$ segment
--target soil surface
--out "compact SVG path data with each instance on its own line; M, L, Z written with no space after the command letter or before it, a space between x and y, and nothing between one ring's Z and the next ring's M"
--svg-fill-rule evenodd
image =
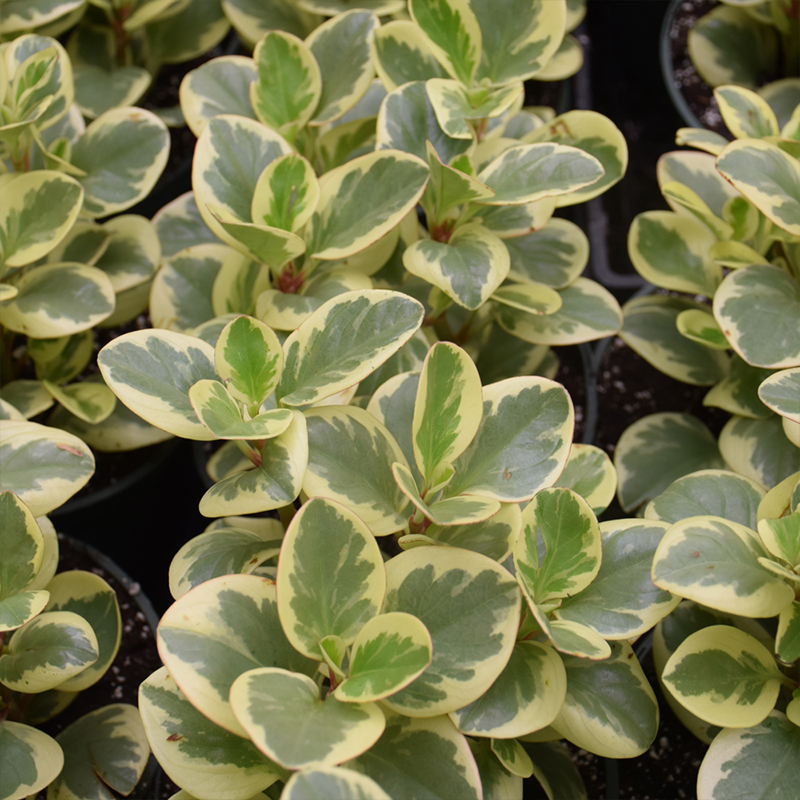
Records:
M689 56L687 40L689 31L697 21L719 4L716 0L685 0L680 6L675 16L670 32L674 84L684 97L690 108L702 125L728 138L732 138L722 119L717 102L713 95L713 90L699 75Z

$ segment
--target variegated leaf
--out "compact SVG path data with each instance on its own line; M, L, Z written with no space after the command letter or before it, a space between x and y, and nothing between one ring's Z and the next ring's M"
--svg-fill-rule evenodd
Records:
M158 629L159 652L172 677L188 700L209 719L226 730L241 736L245 733L230 707L229 696L231 686L240 675L259 667L277 667L308 675L314 675L316 665L295 650L285 636L279 619L274 582L251 575L228 575L211 579L186 592L164 615Z
M800 286L780 268L768 265L754 265L730 273L721 284L714 298L714 316L734 349L746 361L753 366L775 368L800 366L800 346L797 341L800 330Z
M98 268L75 263L45 264L25 273L14 283L18 293L11 299L0 304L0 321L6 328L36 338L49 338L69 335L90 329L109 316L114 311L115 299L113 286L108 277Z
M770 136L778 136L779 132L778 122L773 111L765 100L754 92L740 86L720 86L714 90L714 96L717 101L723 120L730 131L736 139L751 138L760 139Z
M800 470L800 450L785 435L780 416L773 415L766 419L751 419L734 416L728 421L720 434L719 449L728 466L735 471L758 482L764 486L774 486L790 475Z
M709 208L716 217L725 219L725 208L727 203L735 198L741 199L741 195L717 172L715 158L707 153L678 151L665 153L659 160L657 166L657 175L659 186L662 187L672 182L679 182L694 192ZM666 198L673 210L678 211L679 207L670 198Z
M180 196L159 210L153 217L152 221L157 233L161 245L162 257L166 259L170 258L179 251L191 246L208 243L217 243L217 238L208 228L201 216L194 198L194 193L190 191Z
M471 140L474 136L473 125L478 125L480 120L498 117L516 103L522 92L522 84L518 82L491 90L485 90L479 93L470 93L463 84L456 80L434 78L426 81L426 90L440 125L447 135L456 138Z
M61 683L78 674L98 660L98 646L96 637L90 624L76 613L67 611L43 612L14 633L0 658L0 682L14 691L29 693L39 693L56 687Z
M257 121L233 115L219 115L210 120L199 137L193 161L192 181L197 205L203 220L214 233L226 242L232 238L208 208L209 204L218 207L230 219L245 223L251 223L251 204L257 182L262 172L274 159L292 152L290 146L279 134Z
M109 388L100 382L84 381L67 386L61 387L45 379L43 385L53 397L73 415L90 424L97 424L102 422L110 416L116 406L116 398Z
M265 440L259 454L255 456L258 465L253 469L230 473L212 486L201 499L199 506L200 514L209 517L217 517L235 514L250 514L277 509L290 504L297 498L302 487L308 461L308 438L305 418L300 412L292 410L293 419L288 428L278 436Z
M35 794L44 789L56 778L63 768L64 756L61 748L52 737L37 729L25 724L6 720L0 730L0 750L7 765L0 776L0 796L7 798L24 798Z
M285 360L283 372L275 394L282 404L296 406L314 403L353 385L365 377L409 340L422 322L423 308L416 300L396 292L373 290L347 293L329 300L309 317L284 343Z
M310 124L320 126L340 118L360 100L369 87L375 74L370 54L370 40L379 23L378 17L366 10L356 8L336 16L317 28L305 41L318 65L322 79L321 95Z
M530 78L544 68L555 54L564 35L566 23L566 5L562 3L552 3L545 0L521 3L507 9L516 22L510 31L507 18L499 17L491 0L473 0L470 4L480 26L483 45L482 59L476 75L477 79L488 79L494 85Z
M711 13L706 14L692 30L688 38L689 55L700 75L709 85L732 84L755 88L761 81L760 74L773 74L777 68L778 46L776 31L767 23L771 21L768 13L767 19L748 12L756 10L736 7L738 2L712 9ZM747 58L740 57L742 52L747 53Z
M214 365L213 347L194 337L162 330L154 331L141 330L122 335L105 346L98 356L98 363L106 383L125 405L148 422L180 437L204 441L213 439L214 435L199 421L191 405L188 392L191 386L200 380L219 380Z
M649 211L635 217L628 234L628 253L636 269L644 278L658 286L679 291L712 296L722 279L722 268L708 257L708 251L718 238L700 221L689 216L667 211Z
M166 166L169 150L169 135L165 124L152 113L140 108L121 108L107 111L92 122L73 147L71 159L73 165L87 173L79 179L85 190L84 211L95 218L126 210L148 195Z
M699 309L688 309L679 313L675 320L676 327L681 335L692 341L710 348L720 350L727 350L729 346L728 342L712 314L707 311Z
M520 599L519 590L510 575L499 564L479 554L454 548L422 547L397 555L387 565L387 590L384 612L407 612L419 618L429 631L433 644L433 660L429 667L407 687L383 701L390 708L410 716L430 716L455 710L474 701L486 691L502 672L510 657L518 621ZM464 641L471 643L465 651Z
M796 236L800 234L800 163L771 142L751 139L743 139L730 143L717 158L717 167L720 173L724 177L766 216L780 228Z
M568 656L563 659L567 675L567 692L565 701L553 725L560 734L577 746L599 755L614 758L634 757L645 752L654 740L658 729L659 715L656 697L628 642L612 642L611 655L607 660L598 662Z
M256 184L251 207L251 216L256 223L288 231L295 232L302 228L310 218L317 205L320 192L318 181L311 164L297 153L277 158L265 168Z
M414 81L424 81L431 78L444 77L445 72L434 57L420 28L409 20L393 20L375 30L371 44L371 54L378 75L387 91L390 92L402 85Z
M489 163L477 176L479 180L495 192L495 196L481 202L490 205L500 205L529 203L545 197L567 194L597 182L605 172L598 159L579 148L552 143L512 146Z
M505 739L530 733L548 726L555 718L566 696L567 680L562 658L550 644L532 641L518 641L504 670L487 691L474 702L449 714L459 730L467 735L500 737Z
M68 726L56 738L64 753L64 768L48 790L52 795L69 800L89 799L104 800L108 797L110 788L126 796L133 792L146 767L150 750L138 710L133 705L117 703L90 712Z
M426 529L425 533L433 542L448 546L461 548L477 552L502 563L510 553L521 529L521 513L516 503L501 504L500 510L483 521L469 524L441 526L433 524Z
M722 611L747 617L762 617L775 616L793 600L793 591L785 582L760 565L759 559L769 556L755 532L737 523L714 517L690 517L674 524L662 540L654 556L652 574L653 582L662 589Z
M496 308L497 321L508 333L531 344L544 345L567 345L592 341L616 334L622 325L622 312L616 300L610 292L598 283L585 278L578 278L571 285L560 291L561 307L552 314L535 315L506 306Z
M665 666L662 679L667 688L687 709L700 718L721 727L745 728L760 723L774 707L783 677L768 649L752 636L730 625L712 625L689 635L670 657Z
M374 243L402 220L414 207L422 195L429 177L429 166L416 156L396 150L380 150L375 153L359 157L327 173L321 184L319 201L309 224L308 249L311 256L325 260L337 260L353 254ZM390 184L394 189L389 198L384 188Z
M258 78L250 84L250 98L254 111L260 120L292 141L300 130L313 116L322 93L322 78L319 65L306 44L291 34L280 31L272 31L259 40L253 55Z
M441 128L427 94L423 80L418 80L400 86L389 93L381 105L377 120L376 139L376 149L380 151L388 149L402 151L426 159L426 142L430 142L443 164L449 164L457 157L470 151L474 146L472 140L451 138Z
M742 525L752 530L756 530L758 506L765 494L763 487L751 479L733 472L715 469L697 471L676 480L661 494L649 503L645 510L645 518L663 521L672 524L692 516L716 516Z
M420 719L413 719L385 710L386 724L383 735L369 750L343 766L370 777L394 800L415 800L423 790L430 800L451 800L455 796L461 800L480 800L483 796L479 773L466 739L455 728L450 720L443 716Z
M511 258L510 275L517 280L541 283L556 289L564 289L575 281L581 274L588 263L589 253L589 243L586 236L577 225L565 219L554 218L547 221L544 226L532 232L504 240Z
M716 800L732 790L754 800L766 800L770 797L792 792L798 778L798 754L800 750L800 733L795 723L777 710L772 712L757 725L743 728L730 728L722 731L714 740L700 767L697 786L698 796L702 800Z
M133 65L121 66L108 70L94 64L76 63L74 67L75 93L75 102L86 119L93 119L112 109L127 106L135 106L146 93L152 82L152 75L144 68Z
M283 800L329 800L334 797L367 797L371 800L392 800L375 781L350 769L335 767L314 766L295 772L288 781L281 795Z
M407 464L402 451L386 428L365 411L356 407L311 408L306 414L309 436L309 462L303 485L306 495L327 497L345 505L363 519L375 536L393 533L405 527L406 517L403 512L409 502L396 484L390 466L396 462Z
M385 717L376 703L342 703L332 695L321 701L318 685L309 677L276 668L260 668L246 673L238 678L231 689L231 705L238 718L258 749L286 768L299 769L315 764L332 766L367 751L380 737L385 727Z
M0 491L13 491L35 516L43 516L62 505L85 485L94 472L95 461L90 449L82 441L72 434L32 422L11 420L2 420L0 424Z
M787 369L770 376L761 384L758 390L758 395L762 402L779 415L795 422L800 422L800 369Z
M555 612L557 617L587 625L608 640L632 639L646 632L676 607L681 600L653 585L650 573L654 553L669 526L665 523L653 521L620 520L600 523L603 559L599 572L590 585L579 594L568 597Z
M678 316L687 311L702 311L708 308L688 298L677 296L654 295L630 299L623 308L624 320L620 338L639 355L662 372L677 380L695 385L710 385L726 378L728 368L728 358L724 352L693 341L681 335L677 325Z
M462 494L481 494L506 502L519 502L530 499L538 490L552 484L563 469L568 455L574 421L574 414L570 398L561 385L543 378L527 377L509 379L483 387L483 416L480 428L468 448L453 464L456 475L446 488L446 496L453 497Z
M549 741L532 743L525 742L524 747L532 761L533 773L549 800L586 800L587 796L585 785L582 776L574 762L570 753L562 743ZM556 732L555 737L560 738Z
M24 503L11 491L1 491L0 496L0 541L5 555L0 568L0 600L4 601L25 590L31 585L42 567L44 555L44 538L34 516ZM12 629L5 626L4 630Z
M233 518L230 523L218 528L210 528L190 540L180 548L171 561L169 572L169 585L172 596L177 600L190 590L211 579L225 575L249 574L262 563L278 554L284 531L280 522L273 519L257 520L263 524L253 529L243 528L246 518Z
M623 134L609 118L594 111L582 110L573 110L560 115L540 126L524 136L525 142L542 142L547 141L578 148L599 161L603 170L602 176L592 184L555 198L557 208L584 202L601 194L622 179L626 171L628 162L628 148Z
M464 451L474 437L480 425L482 413L482 398L480 378L474 364L464 350L447 343L438 343L430 349L425 359L419 381L412 431L415 460L428 487L435 471L442 462L451 462Z
M241 316L226 325L220 335L215 350L215 364L219 375L225 381L230 394L240 402L260 405L273 391L280 377L283 364L283 353L279 339L268 326L251 317Z
M772 555L788 562L793 568L800 564L800 513L794 512L777 519L764 518L759 520L757 526L758 532L762 542Z
M116 657L121 640L122 624L118 602L113 589L105 580L91 572L74 570L58 574L46 585L50 598L45 611L67 611L76 613L89 623L97 639L98 653L97 660L79 674L59 684L59 691L75 692L83 690L93 685L102 678Z
M143 682L139 690L139 706L148 740L159 763L170 778L199 800L243 800L268 787L286 773L259 752L249 740L231 733L216 725L193 707L179 690L165 668L161 668Z
M675 143L680 146L686 146L695 148L709 153L716 156L721 152L728 143L727 139L716 132L708 130L704 128L681 128L676 131Z
M419 240L406 249L403 255L403 263L408 271L432 284L465 308L475 310L485 303L500 286L507 276L510 264L508 251L504 243L493 233L478 223L471 223L457 228L446 243L425 239Z
M573 443L566 465L554 486L569 488L586 501L596 516L602 513L614 498L617 485L616 469L607 454L595 445L577 444Z
M325 636L336 635L350 645L363 625L378 614L385 593L386 579L380 551L371 533L362 520L346 508L330 500L315 497L304 505L294 518L285 535L278 566L277 589L281 596L279 612L283 628L291 644L309 658L322 659L318 643ZM320 540L319 532L325 530L325 536Z
M4 203L0 221L0 251L7 267L19 267L35 261L54 249L67 234L75 222L83 204L83 187L73 178L57 171L38 170L33 172L11 175L3 184Z
M435 0L426 3L422 0L409 0L409 11L414 22L419 26L436 58L452 77L469 86L478 69L482 54L482 31L474 12L467 0Z
M790 664L796 662L800 656L800 603L794 601L792 605L782 610L779 619L775 645L775 654L783 663Z
M602 554L600 530L596 518L585 500L570 490L563 488L541 489L522 513L522 531L514 550L515 573L526 598L538 606L547 606L556 600L573 596L582 591L593 581L600 568Z
M422 622L410 614L395 612L372 617L359 631L353 643L348 677L335 690L335 697L342 702L360 703L380 700L397 692L417 678L431 663L432 647L430 635Z
M704 424L688 414L658 413L643 418L627 428L620 437L614 456L614 462L618 475L618 498L623 509L632 510L659 495L674 481L683 476L701 469L724 469L724 463L712 434Z
M187 73L181 84L180 91L181 110L190 130L199 137L204 127L211 118L223 114L234 114L239 116L255 118L250 100L251 86L256 79L258 73L253 59L238 55L229 55L216 58Z

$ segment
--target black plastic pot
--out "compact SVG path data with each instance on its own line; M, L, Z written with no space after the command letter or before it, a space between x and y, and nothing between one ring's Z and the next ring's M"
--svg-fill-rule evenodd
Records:
M127 572L138 576L145 591L159 611L163 612L172 602L166 580L171 559L184 542L201 532L207 523L199 514L197 506L204 489L194 470L188 443L181 440L172 440L154 448L152 458L113 485L88 496L74 499L51 515L58 530L104 552Z
M671 32L675 21L675 17L685 0L671 0L666 13L660 33L659 50L663 79L673 105L688 127L699 128L704 127L690 107L675 81L673 64Z
M62 558L66 555L68 568L87 568L99 571L117 593L118 600L123 610L123 622L133 617L138 625L123 626L123 644L127 637L133 637L136 644L141 645L139 638L144 631L144 623L151 630L152 659L155 667L158 661L155 633L159 620L158 615L138 582L134 581L115 561L93 546L70 536L58 534ZM160 766L151 754L142 776L131 797L148 800L159 797ZM71 706L52 721L62 728L74 720L69 717ZM128 696L121 698L123 702L136 703L134 694L138 686L129 685ZM93 686L81 693L75 703L79 703L81 697L88 698L90 705ZM118 665L119 656L112 668L119 666L120 672L124 673L125 665ZM122 674L115 679L123 686L126 675ZM72 709L72 718L85 712ZM75 563L75 556L90 563ZM125 610L130 606L135 607L131 613ZM107 699L98 702L98 707L106 703ZM103 678L97 686L107 679Z

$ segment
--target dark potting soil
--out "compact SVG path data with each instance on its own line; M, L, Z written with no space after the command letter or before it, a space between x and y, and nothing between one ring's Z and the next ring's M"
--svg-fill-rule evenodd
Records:
M586 423L586 386L583 362L579 347L574 346L556 348L555 352L559 359L559 368L554 379L566 388L572 400L575 414L575 425L573 441L577 443L582 442Z
M685 0L680 6L675 16L670 33L674 84L684 97L690 108L702 125L730 139L730 133L722 120L717 102L713 95L713 90L699 75L689 56L687 40L689 31L698 20L719 4L716 0Z

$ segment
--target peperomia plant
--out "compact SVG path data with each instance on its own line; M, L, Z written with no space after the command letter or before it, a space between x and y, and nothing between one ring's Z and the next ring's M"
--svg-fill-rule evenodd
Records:
M48 787L48 797L109 797L107 786L123 794L130 795L143 772L150 752L137 708L126 704L113 704L85 714L53 738L36 727L63 711L83 691L98 682L111 666L119 649L122 627L117 595L107 582L94 573L77 570L56 574L60 550L55 530L47 515L84 485L95 467L91 453L78 438L31 422L0 420L0 545L0 719L0 799L22 800Z
M754 90L760 87L759 92L769 102L792 109L800 99L800 16L796 0L775 0L766 4L756 0L722 0L719 4L702 17L689 29L687 43L691 61L704 81L712 87L731 84Z
M681 129L677 140L708 152L669 152L659 161L658 173L662 192L673 210L644 212L635 218L628 236L629 255L638 272L658 287L683 294L660 294L632 299L624 306L623 340L650 363L673 378L695 385L712 386L703 402L733 414L718 443L723 458L734 469L769 487L800 467L800 416L797 404L800 349L800 167L798 147L800 106L781 130L769 105L754 92L730 85L715 90L724 119L738 140L730 143L707 131ZM707 433L692 442L685 472L662 474L656 495L670 480L698 468L722 466L712 438ZM625 451L638 439L634 449L647 460L660 423L646 434L644 421L622 444ZM651 497L634 490L623 502L629 510ZM642 477L634 456L625 472ZM625 456L617 453L617 467Z
M214 460L222 479L203 497L201 512L221 518L179 551L169 573L176 601L159 628L159 648L166 666L142 685L139 704L154 751L171 778L196 798L218 797L223 781L231 798L246 798L280 780L289 798L302 781L343 781L381 797L368 778L391 797L413 797L421 782L435 797L479 797L495 785L517 787L521 778L535 774L556 794L577 777L573 766L551 775L549 761L564 753L554 741L563 737L600 754L626 758L644 752L657 732L657 705L628 641L648 629L678 602L649 581L650 562L666 526L629 520L599 525L594 514L610 501L616 480L609 459L591 447L570 453L574 410L562 386L541 377L517 377L482 387L477 368L465 350L443 341L430 348L419 372L401 373L384 382L365 408L340 404L354 395L356 382L391 357L417 332L423 316L421 304L400 293L373 290L341 294L326 302L281 343L272 329L254 318L238 316L224 327L213 348L196 337L157 330L122 335L100 352L101 370L122 401L149 420L190 438L231 440ZM282 520L227 516L276 508ZM408 756L428 749L425 760Z
M101 225L93 220L128 209L149 193L165 166L170 143L165 125L150 112L128 107L107 112L86 127L75 105L72 67L68 55L56 40L30 33L0 47L0 91L3 96L0 157L4 171L0 178L4 201L0 215L0 392L6 418L9 405L27 419L40 414L57 401L62 407L52 424L68 424L72 417L88 427L106 422L103 432L96 431L91 445L106 449L126 449L159 440L165 436L114 415L115 398L101 382L73 380L84 374L96 351L93 328L118 326L136 318L147 307L150 284L161 259L159 239L151 223L142 217L125 214ZM127 424L127 436L118 433Z
M8 40L30 32L57 37L70 30L67 46L74 66L76 82L76 103L84 117L94 118L111 109L135 105L145 94L161 65L185 62L203 54L220 42L229 29L229 23L222 11L219 0L85 0L65 0L59 3L48 0L11 0L3 5L3 37Z
M337 293L379 286L406 292L426 303L425 327L435 336L464 344L486 373L500 378L492 352L508 350L507 378L519 369L551 368L548 346L593 340L618 330L620 310L608 291L580 276L588 256L588 240L573 223L551 218L555 209L595 197L622 177L628 157L624 139L609 120L592 112L569 112L555 119L550 109L522 109L522 81L545 67L558 45L555 31L565 24L564 2L532 3L524 30L476 0L472 3L408 4L411 19L381 24L369 10L353 10L331 18L303 40L283 31L269 31L258 41L252 60L235 55L214 60L188 74L181 87L183 113L199 139L193 167L194 198L164 209L157 224L168 240L177 227L194 228L202 249L176 250L162 240L171 255L155 283L151 301L155 324L191 333L221 313L249 313L281 331L291 331L320 304ZM250 285L250 307L224 300L235 286ZM209 230L246 259L210 243ZM193 275L190 300L186 292L190 270ZM423 227L413 207L419 202ZM513 52L502 42L518 42Z
M712 470L693 473L678 480L647 506L644 517L670 524L655 554L651 575L656 586L687 599L657 626L654 642L655 664L670 703L688 728L710 746L699 771L697 792L700 799L739 796L764 798L794 791L800 744L800 605L796 600L800 562L800 472L791 475L767 493L762 486L736 473Z

